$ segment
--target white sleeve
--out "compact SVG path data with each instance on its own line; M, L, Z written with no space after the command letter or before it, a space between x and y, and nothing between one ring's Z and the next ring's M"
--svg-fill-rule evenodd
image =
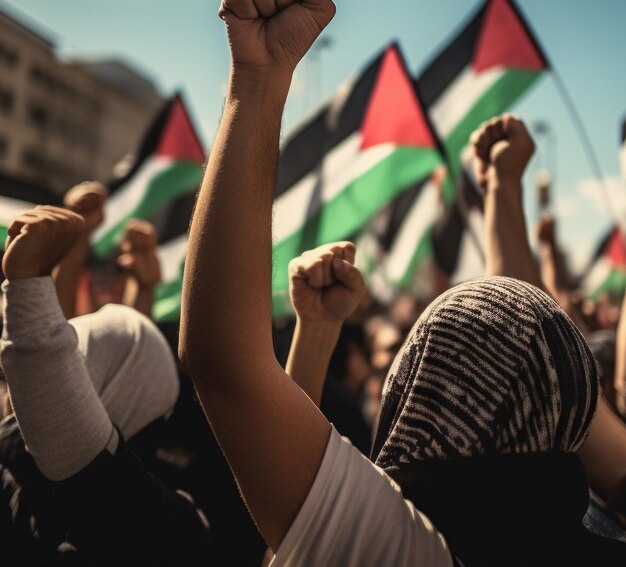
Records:
M368 460L333 428L320 469L306 500L271 562L269 567L371 567L385 565L397 567L451 567L453 562L445 540L428 519L403 497L399 486L381 469Z

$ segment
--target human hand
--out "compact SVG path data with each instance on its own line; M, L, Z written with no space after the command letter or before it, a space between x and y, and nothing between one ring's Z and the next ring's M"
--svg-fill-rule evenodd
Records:
M104 205L108 196L108 191L101 183L93 181L86 181L72 188L65 194L63 202L66 208L82 216L85 222L84 229L87 234L91 234L104 220Z
M535 150L535 145L526 127L522 121L508 114L504 114L485 123L472 134L471 140L474 150L474 167L477 179L483 190L499 187L503 182L513 184L521 188L521 179L527 165Z
M156 252L157 241L155 229L150 223L140 220L132 220L127 223L120 247L121 253L118 259L118 265L136 279L139 285L145 288L154 287L160 282L161 276L160 268Z
M335 14L335 6L332 0L222 0L219 15L226 23L234 66L282 69L291 73Z
M51 274L53 268L66 254L83 232L84 228L84 221L82 217L71 211L53 206L38 206L14 219L9 226L5 252L2 264L4 275L9 280L46 276Z
M362 275L354 265L356 249L351 242L340 242L322 246L304 253L290 262L289 266L290 284L290 295L293 306L300 321L310 323L328 322L341 323L356 310L365 293L365 287Z

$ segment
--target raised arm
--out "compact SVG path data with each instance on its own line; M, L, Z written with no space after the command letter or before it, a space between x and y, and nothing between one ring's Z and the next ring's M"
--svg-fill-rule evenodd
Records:
M335 14L332 0L223 0L219 14L226 23L232 56L230 80L223 116L204 177L191 226L183 290L180 355L191 374L207 416L236 477L245 500L267 543L276 550L304 501L318 471L330 433L330 425L302 390L286 375L274 357L271 330L271 217L282 112L295 66Z
M84 221L82 233L76 237L74 244L55 269L53 273L53 277L62 309L66 318L75 317L77 285L88 253L90 235L100 225L104 218L104 206L108 193L104 186L97 182L88 181L80 184L69 190L64 198L64 206L83 217Z
M120 247L121 254L118 259L118 265L128 273L123 296L123 304L133 308L151 319L155 289L161 278L159 262L156 253L157 240L154 228L149 222L138 220L130 220L127 225Z
M485 193L485 209L487 252L487 275L516 277L542 288L540 275L531 255L526 232L521 191L521 177L534 149L534 145L523 123L507 114L489 122L472 136L475 154L475 169ZM626 426L614 415L605 401L601 399L587 439L578 451L592 487L601 498L615 498L619 491L626 488Z
M488 122L473 134L472 139L474 150L474 165L476 174L485 196L486 272L488 276L504 275L526 281L539 287L543 287L537 267L533 259L528 241L522 201L522 175L536 147L523 122L510 115L506 114Z
M286 373L298 384L317 406L319 406L330 359L335 348L344 322L357 308L364 295L365 289L363 278L354 264L356 250L353 244L348 242L341 242L323 246L305 253L292 261L289 266L290 280L290 296L297 315L296 326L286 367Z

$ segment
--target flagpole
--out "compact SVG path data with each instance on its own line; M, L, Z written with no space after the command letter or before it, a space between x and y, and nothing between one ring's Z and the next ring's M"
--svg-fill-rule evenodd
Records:
M552 75L555 85L567 108L579 136L593 175L598 178L601 186L607 212L617 224L618 220L599 161L581 117L559 73L552 67Z

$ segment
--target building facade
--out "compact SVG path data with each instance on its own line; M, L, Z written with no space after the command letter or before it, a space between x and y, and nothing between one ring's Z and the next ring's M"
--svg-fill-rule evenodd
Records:
M78 182L89 179L107 182L115 164L124 156L135 149L147 127L164 101L152 82L121 61L65 61L59 58L51 41L9 15L0 11L0 174L44 187L59 195Z

